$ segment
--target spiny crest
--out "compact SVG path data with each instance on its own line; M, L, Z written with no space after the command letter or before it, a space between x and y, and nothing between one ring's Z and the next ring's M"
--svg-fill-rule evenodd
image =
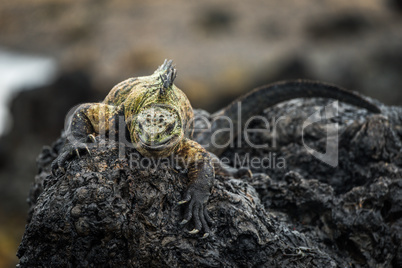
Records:
M160 95L164 95L166 92L166 90L172 86L175 78L176 78L177 71L174 67L172 63L174 61L165 59L164 63L155 71L155 73L159 73L159 77L162 83L162 87L160 89Z

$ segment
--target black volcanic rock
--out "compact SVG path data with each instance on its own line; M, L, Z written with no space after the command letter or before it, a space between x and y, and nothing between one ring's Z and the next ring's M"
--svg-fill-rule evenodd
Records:
M319 150L325 147L325 125L336 121L339 126L339 162L336 168L323 163L306 153L300 135L299 125L318 108L328 104L329 100L315 99L311 100L296 100L277 105L264 114L267 118L287 116L278 127L278 147L272 149L277 158L283 157L287 163L285 168L253 168L255 175L250 179L216 178L208 207L214 221L211 235L205 239L200 239L203 234L191 235L186 232L194 227L190 222L187 227L179 224L183 216L183 208L177 205L187 185L186 170L180 170L168 163L156 165L142 159L134 149L126 148L122 155L120 143L113 142L91 149L91 155L73 159L68 165L66 174L51 175L49 166L63 144L63 137L51 147L45 147L38 159L39 171L30 195L30 217L18 253L21 267L41 266L76 267L90 266L115 267L167 266L226 267L399 267L402 260L401 240L402 226L402 187L400 153L402 149L398 129L401 124L401 108L382 106L383 114L378 116L340 103L337 117L321 121L306 129L304 143ZM252 157L269 157L269 150L257 150L247 146L242 137L242 148L230 148L222 157L248 154ZM249 138L254 142L271 142L272 136L257 132ZM132 159L149 164L141 167ZM255 123L252 127L261 129L261 125Z
M205 239L201 239L202 234L193 235L186 233L194 227L180 225L183 210L177 204L188 183L186 174L166 165L145 168L137 167L130 168L130 157L119 158L118 144L112 143L106 148L93 149L91 158L87 156L72 161L66 174L55 177L49 174L49 168L47 164L36 177L37 189L43 188L40 196L33 188L32 195L32 214L18 253L21 267L41 266L82 267L89 265L115 267L167 266L172 267L192 265L204 267L268 265L274 267L297 267L310 264L332 267L345 264L340 258L331 258L319 244L300 233L287 224L279 221L264 209L256 192L247 182L230 178L217 177L209 203L208 208L214 220L213 233ZM40 159L51 159L47 149L41 154ZM125 155L138 154L134 149L128 149Z

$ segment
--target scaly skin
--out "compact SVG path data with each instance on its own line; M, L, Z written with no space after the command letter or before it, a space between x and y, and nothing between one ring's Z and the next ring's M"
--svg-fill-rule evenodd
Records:
M67 160L77 154L88 149L85 143L89 141L95 142L95 135L107 136L111 138L118 138L120 118L124 118L125 130L129 135L129 140L143 156L157 158L176 155L180 165L188 170L189 185L183 200L178 204L188 204L187 210L182 225L193 219L195 228L189 233L194 234L204 230L204 237L208 236L211 220L205 207L211 191L212 181L216 173L238 177L252 175L248 169L235 169L220 163L215 154L220 155L226 147L215 147L211 143L207 151L198 143L192 140L193 111L190 103L185 94L173 84L176 73L171 61L166 62L151 75L143 77L131 78L120 83L113 88L102 103L89 103L81 105L73 115L68 131L79 143L67 142L59 155L52 164L52 170L54 174L58 168L63 172ZM240 98L219 112L213 115L211 131L197 137L197 141L203 144L209 144L213 134L218 145L227 143L228 139L236 137L236 133L230 137L228 131L216 133L216 130L228 127L226 120L220 120L223 116L231 119L235 130L243 126L237 120L237 102L243 102L241 116L245 119L260 113L264 109L283 101L299 97L326 97L333 98L368 109L373 112L380 112L379 108L355 93L330 85L318 82L301 80L282 82L259 88Z

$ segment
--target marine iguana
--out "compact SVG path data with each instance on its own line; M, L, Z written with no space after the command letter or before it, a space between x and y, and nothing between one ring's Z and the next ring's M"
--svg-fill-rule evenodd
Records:
M58 170L64 173L66 161L83 151L90 152L86 144L87 141L95 142L95 135L106 135L117 138L119 117L124 119L129 141L136 146L137 151L145 157L159 158L174 155L178 156L179 164L188 169L188 175L189 183L183 199L179 204L188 204L182 224L187 224L192 218L195 228L189 233L194 234L204 230L203 237L207 237L210 231L211 219L206 208L212 186L212 181L216 174L230 175L236 177L251 176L251 172L247 169L236 169L225 165L216 160L218 155L223 152L225 148L209 147L210 153L197 142L192 140L193 120L194 116L192 107L185 94L173 84L176 74L176 70L171 61L166 61L150 76L130 78L114 86L102 103L84 103L76 109L68 126L69 134L73 135L78 142L72 142L67 140L57 157L51 164L53 175ZM244 119L256 114L267 108L283 101L301 97L319 97L332 98L367 109L372 112L379 113L380 109L359 95L332 85L311 81L299 81L281 82L256 89L235 101L213 116L212 131L199 137L198 141L210 141L214 131L220 129L224 123L218 118L223 115L234 119L237 112L237 102L244 102L241 113ZM215 136L219 142L229 140L228 133L222 132ZM236 130L240 123L235 121Z

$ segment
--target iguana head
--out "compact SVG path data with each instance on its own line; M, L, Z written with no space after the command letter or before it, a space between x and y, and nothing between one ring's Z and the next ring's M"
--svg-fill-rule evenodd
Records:
M170 155L184 135L182 128L182 124L179 116L173 107L168 106L161 104L154 104L144 109L138 114L135 126L135 137L138 151L146 156L166 156Z
M137 91L133 91L132 95L135 96L135 104L129 104L128 112L133 118L128 124L129 129L132 141L136 146L137 150L144 156L163 157L170 155L179 145L184 136L184 127L188 118L184 111L190 107L187 97L173 83L176 76L176 71L172 65L172 61L165 61L164 64L157 69L151 76L141 77L137 78L138 86L142 88Z

